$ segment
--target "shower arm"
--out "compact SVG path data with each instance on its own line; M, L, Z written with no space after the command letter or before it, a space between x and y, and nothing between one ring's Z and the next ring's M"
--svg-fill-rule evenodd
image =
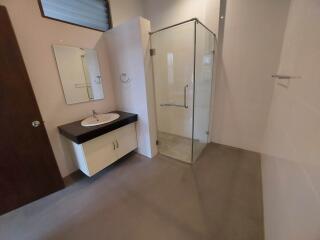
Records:
M170 106L175 107L179 107L188 109L187 100L187 92L188 84L184 86L184 103L183 105L181 104L168 103L160 104L161 107L168 107Z

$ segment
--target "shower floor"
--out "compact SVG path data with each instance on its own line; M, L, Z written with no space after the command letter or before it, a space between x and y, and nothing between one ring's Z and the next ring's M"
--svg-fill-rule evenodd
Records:
M158 149L160 153L166 156L191 164L192 162L192 139L168 133L162 132L158 132ZM205 143L201 143L197 140L195 140L194 143L194 155L196 160L206 145Z

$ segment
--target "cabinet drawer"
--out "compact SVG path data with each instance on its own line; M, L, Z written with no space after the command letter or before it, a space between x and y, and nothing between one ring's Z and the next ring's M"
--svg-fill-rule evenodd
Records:
M137 148L137 143L136 128L135 123L132 123L108 133L91 140L82 144L73 143L73 148L75 153L79 168L88 176L92 176L103 169L130 152Z

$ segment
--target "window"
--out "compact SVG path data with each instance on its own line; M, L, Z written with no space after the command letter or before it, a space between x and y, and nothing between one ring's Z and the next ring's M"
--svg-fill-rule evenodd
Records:
M110 8L109 4L107 0L49 0L39 0L40 7L43 17L45 17L56 20L72 24L89 28L101 31L106 31L112 27L111 20Z

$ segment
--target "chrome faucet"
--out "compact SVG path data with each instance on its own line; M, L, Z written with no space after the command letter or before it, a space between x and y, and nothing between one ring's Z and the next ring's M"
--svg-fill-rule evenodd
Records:
M94 110L92 110L92 114L93 118L97 119L97 112Z

